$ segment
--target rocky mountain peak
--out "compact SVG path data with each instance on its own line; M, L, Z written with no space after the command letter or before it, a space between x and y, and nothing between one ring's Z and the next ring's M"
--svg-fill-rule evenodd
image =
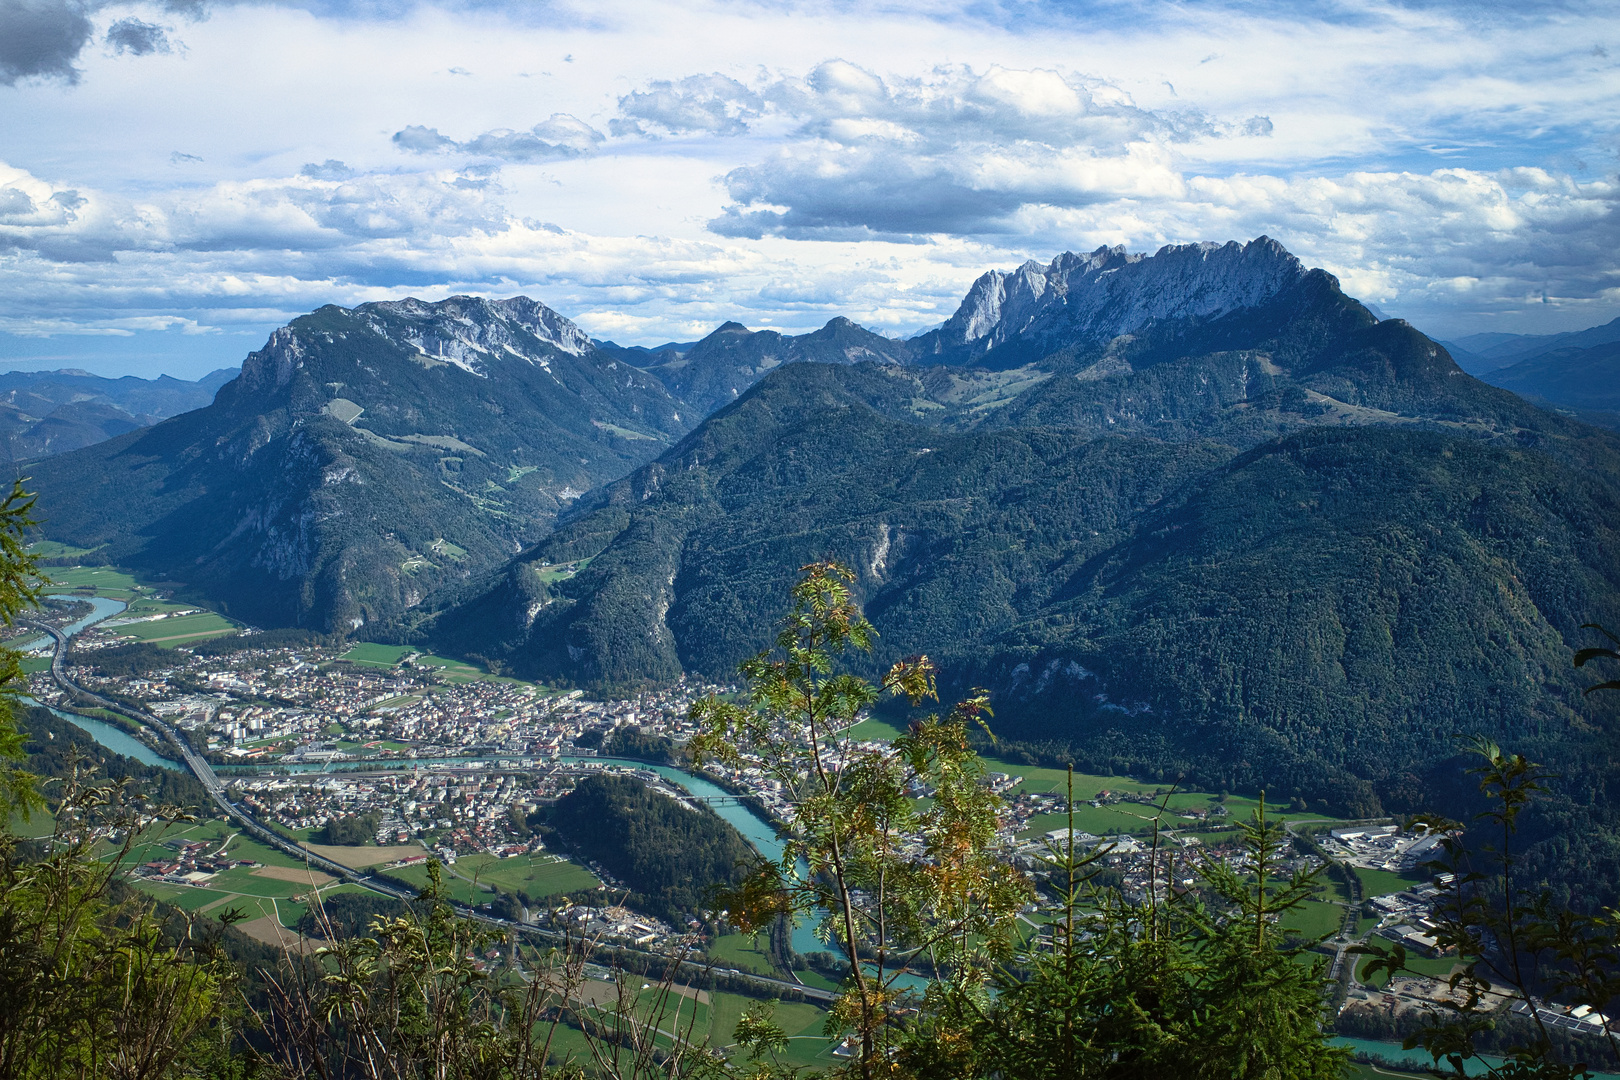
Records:
M352 323L433 361L451 364L480 377L487 377L490 361L507 356L549 370L552 350L579 358L595 349L588 335L570 320L525 295L501 300L457 295L435 303L413 298L364 304L352 309L329 306L273 331L265 346L245 359L239 390L257 396L286 386L316 341L331 343L348 331L334 331L333 318Z
M1269 301L1306 274L1305 266L1273 239L1264 236L1248 243L1167 245L1151 256L1128 253L1123 246L1101 247L1088 254L1064 252L1045 266L1032 260L1009 272L989 271L975 282L955 314L933 335L935 352L967 348L979 354L1016 340L1036 342L1048 339L1107 341L1159 321L1212 319Z
M452 363L477 375L487 374L484 365L490 355L510 354L545 366L545 359L533 347L537 342L578 357L594 348L588 335L572 322L541 303L524 296L495 300L457 295L433 304L413 298L362 305L352 311L355 317L366 320L379 332L402 341L430 357Z

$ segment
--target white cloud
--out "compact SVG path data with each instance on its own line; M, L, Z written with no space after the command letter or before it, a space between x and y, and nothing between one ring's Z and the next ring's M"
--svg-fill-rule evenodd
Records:
M188 319L198 327L261 327L323 303L453 291L531 294L622 340L663 341L727 319L803 330L837 313L895 332L941 320L980 270L1114 242L1150 250L1162 243L1272 235L1386 309L1440 330L1569 328L1620 315L1613 173L1620 156L1620 65L1591 46L1620 43L1620 11L1580 0L1559 7L1460 12L1446 5L1090 5L1078 13L1043 3L978 7L928 0L860 7L703 0L675 7L638 0L554 0L545 6L433 0L409 4L219 4L185 29L185 48L160 49L185 4L94 0L10 0L35 29L30 52L0 36L7 167L0 170L0 328L142 330L137 320Z
M573 116L558 113L526 130L496 129L462 142L457 142L442 135L435 129L416 125L406 127L393 135L393 141L401 150L421 154L456 152L517 163L527 163L581 157L594 153L605 139L600 132Z

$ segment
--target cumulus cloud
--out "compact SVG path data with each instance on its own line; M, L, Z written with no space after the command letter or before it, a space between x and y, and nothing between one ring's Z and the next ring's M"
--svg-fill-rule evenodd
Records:
M1139 108L1128 94L1105 82L1047 70L951 68L920 79L886 79L847 61L829 60L800 80L780 80L761 93L772 111L795 122L793 138L761 162L732 170L723 179L732 203L709 227L721 235L755 238L770 234L795 239L905 238L934 233L1005 234L1014 211L1029 204L1080 206L1110 199L1174 197L1183 189L1169 149L1178 142L1223 135L1222 128L1197 112L1170 113Z
M619 99L620 116L609 123L613 135L704 134L731 136L745 134L749 129L748 122L761 116L766 103L762 97L735 79L716 73L690 76L676 81L656 81Z
M534 295L600 333L695 334L736 315L765 326L794 309L810 309L805 318L817 326L853 296L908 326L957 291L954 282L939 283L921 300L895 269L848 259L834 279L819 268L726 242L586 234L508 212L494 187L466 186L467 171L345 176L325 162L314 170L320 174L221 183L136 198L66 186L0 163L0 332L32 335L125 333L185 320L199 328L253 326L256 334L325 303L352 304L413 294Z
M300 169L300 176L321 180L343 180L348 179L355 175L354 171L341 160L328 159L322 163L307 163Z
M92 27L82 4L71 0L0 0L0 84L15 85L19 80L35 77L75 83L80 75L73 63L91 37Z
M635 128L626 123L615 133L642 134L654 114L664 132L712 134L727 130L705 117L786 130L761 148L757 161L731 169L721 179L730 204L707 227L720 236L749 242L773 238L844 243L883 240L923 244L954 236L1009 250L1087 249L1106 242L1150 251L1164 243L1276 235L1308 261L1339 273L1353 293L1423 315L1501 307L1544 292L1570 304L1620 300L1620 186L1609 180L1580 181L1545 169L1302 170L1288 177L1248 170L1210 176L1195 166L1197 146L1274 136L1271 116L1229 122L1200 113L1148 110L1110 84L1056 71L952 68L914 79L885 77L843 60L820 64L803 79L780 79L750 88L716 77L660 84L621 99L621 112L639 111ZM784 284L770 287L769 297L818 296Z
M503 128L487 132L460 143L439 133L437 129L416 125L406 127L393 135L393 142L399 149L416 154L429 154L457 152L515 163L528 163L590 156L605 140L604 135L588 124L568 114L559 113L523 132Z
M122 19L112 24L106 32L105 43L117 54L129 53L138 56L148 55L154 53L170 53L172 49L164 27L139 20L131 17Z

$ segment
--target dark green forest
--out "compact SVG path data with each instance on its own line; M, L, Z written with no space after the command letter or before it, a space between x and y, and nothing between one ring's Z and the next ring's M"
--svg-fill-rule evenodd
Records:
M318 843L334 845L357 846L373 842L380 820L378 814L353 814L331 817L312 839Z
M738 881L758 857L737 831L705 807L689 808L629 777L588 775L554 805L537 813L537 823L579 856L598 863L630 888L629 904L679 927L709 907L711 890Z

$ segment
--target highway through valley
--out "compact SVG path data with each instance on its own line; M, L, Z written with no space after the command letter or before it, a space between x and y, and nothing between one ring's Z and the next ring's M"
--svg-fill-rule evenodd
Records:
M415 900L415 893L325 857L266 827L238 804L231 801L224 786L208 761L196 753L179 731L155 713L113 701L81 687L68 676L65 662L69 638L59 629L43 622L18 620L23 624L48 634L56 641L50 670L54 681L73 702L119 714L160 734L207 791L219 810L255 839L334 876L386 896L402 900ZM753 984L766 993L788 992L825 1005L836 996L825 990L732 969L721 972L730 978ZM555 945L564 940L561 934L541 928L494 917L461 904L451 904L459 916ZM681 974L692 978L717 969L683 960ZM665 964L669 958L663 954L645 953L641 954Z

